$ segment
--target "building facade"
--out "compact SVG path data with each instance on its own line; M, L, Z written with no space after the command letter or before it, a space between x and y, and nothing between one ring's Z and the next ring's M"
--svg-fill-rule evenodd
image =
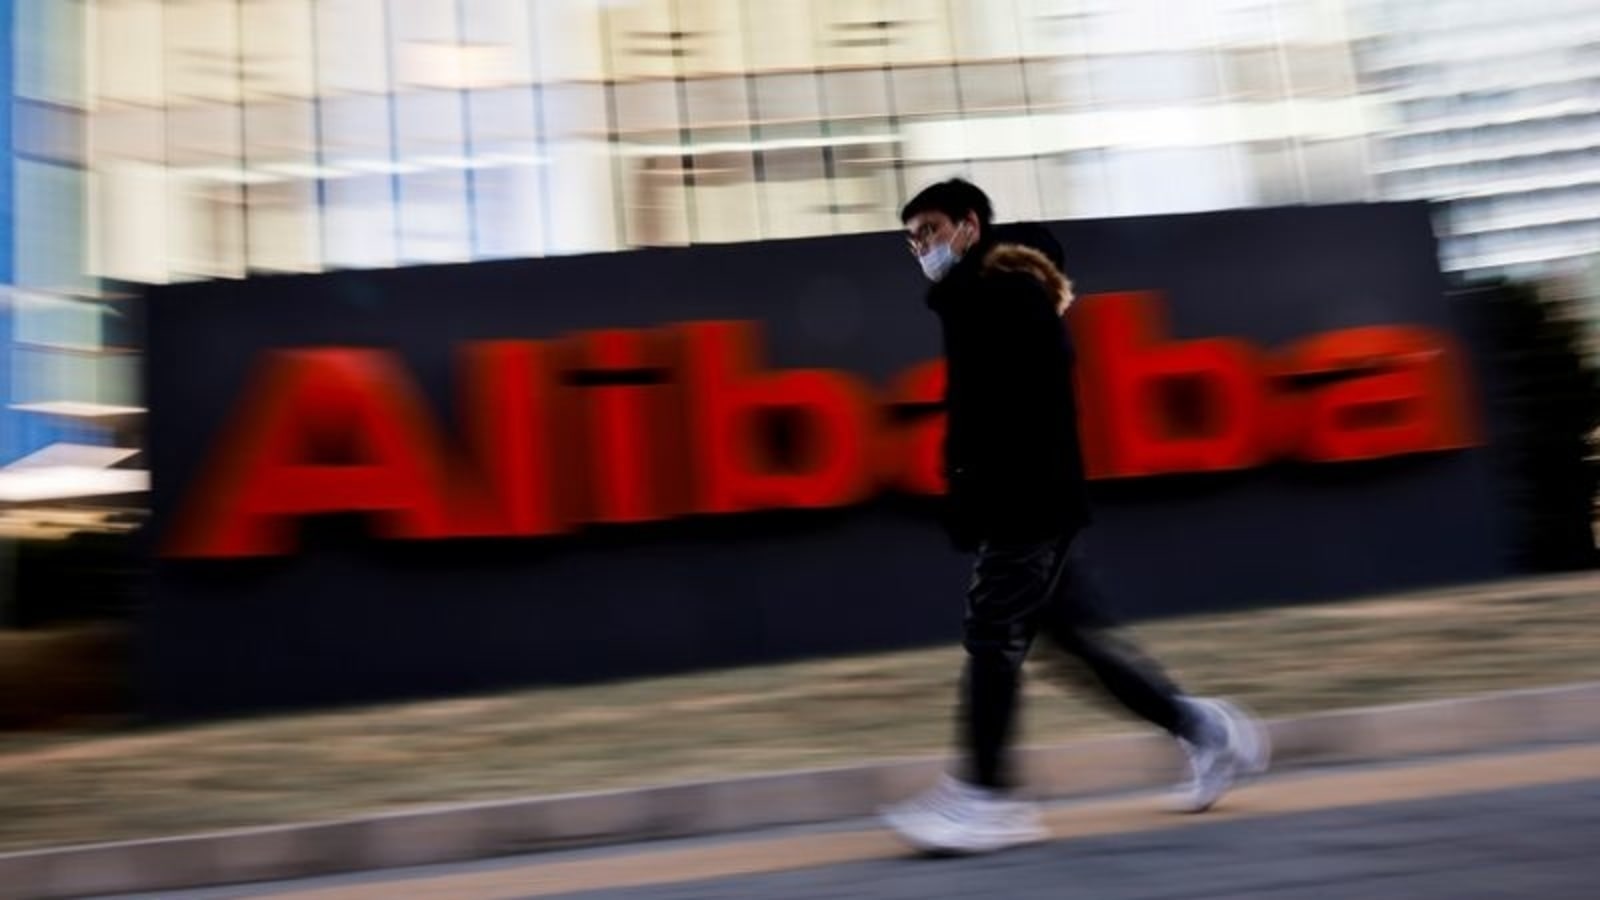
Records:
M927 182L961 173L991 191L1002 219L1103 217L1272 205L1423 197L1448 201L1439 214L1446 269L1518 272L1579 264L1599 234L1600 10L1580 0L1414 3L1390 0L12 0L0 6L13 33L8 187L12 250L6 323L6 461L69 432L75 441L137 444L137 355L115 285L625 250L634 247L779 239L895 228L901 201Z
M1442 201L1436 223L1442 240L1442 264L1447 270L1527 276L1584 271L1600 246L1600 6L1579 0L1535 0L1521 3L1444 0L1424 4L1390 0L1361 0L1352 15L1357 31L1355 46L1365 92L1382 99L1391 112L1389 127L1377 134L1373 173L1383 197Z

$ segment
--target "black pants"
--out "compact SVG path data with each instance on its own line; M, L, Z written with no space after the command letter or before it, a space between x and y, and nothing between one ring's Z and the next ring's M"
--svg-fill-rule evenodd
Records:
M982 542L967 597L964 642L968 657L963 683L961 727L969 782L992 788L1009 787L1006 754L1018 703L1021 668L1035 637L1041 630L1054 646L1079 663L1108 694L1134 714L1177 736L1187 729L1177 688L1131 645L1114 637L1100 607L1093 578L1084 561L1082 542L1072 534L1036 542L1008 543Z

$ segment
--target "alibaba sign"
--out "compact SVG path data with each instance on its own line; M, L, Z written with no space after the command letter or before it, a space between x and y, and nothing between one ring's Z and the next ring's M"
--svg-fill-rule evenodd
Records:
M555 535L591 525L648 522L687 516L850 506L885 490L934 495L944 490L940 470L942 364L928 362L879 387L843 370L764 368L756 322L697 321L641 330L594 331L554 340L493 340L459 346L458 420L447 430L395 352L367 347L306 347L265 352L200 473L190 484L162 551L172 557L231 558L294 553L300 519L325 514L365 514L378 537L414 540ZM1086 464L1091 478L1110 479L1240 470L1280 461L1330 464L1465 448L1478 440L1460 354L1445 333L1406 325L1367 326L1318 334L1274 350L1230 338L1171 341L1155 292L1085 296L1070 315L1076 346Z

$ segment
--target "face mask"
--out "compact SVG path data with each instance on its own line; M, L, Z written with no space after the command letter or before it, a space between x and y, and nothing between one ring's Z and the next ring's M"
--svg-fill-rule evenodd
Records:
M925 275L930 281L937 282L942 280L959 261L961 257L952 249L951 241L932 247L917 258ZM960 234L962 225L957 227L956 234Z

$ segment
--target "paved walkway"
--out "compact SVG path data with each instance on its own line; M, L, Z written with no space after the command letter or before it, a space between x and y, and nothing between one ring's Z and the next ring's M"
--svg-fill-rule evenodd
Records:
M1533 896L1554 900L1600 897L1600 743L1397 764L1340 768L1273 778L1245 787L1210 815L1194 817L1163 812L1161 798L1147 795L1053 806L1047 816L1054 838L1049 844L982 858L937 861L913 858L873 823L573 852L251 886L161 893L162 900L391 900L513 900L556 897L565 900L932 900L981 897L1128 900L1151 898L1414 898L1430 900Z

